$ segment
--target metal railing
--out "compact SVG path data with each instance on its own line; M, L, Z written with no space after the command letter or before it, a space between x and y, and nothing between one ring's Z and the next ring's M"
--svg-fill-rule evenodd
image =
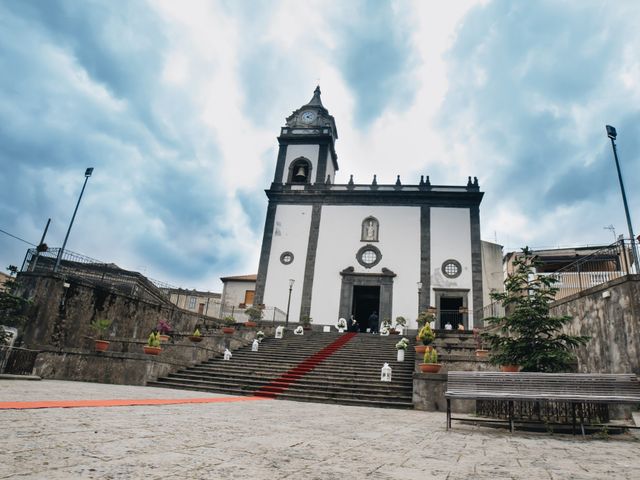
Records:
M40 352L35 350L31 350L22 348L5 346L0 346L0 373L19 375L31 375L33 371L37 356Z
M243 323L250 319L245 312L245 308L240 307L238 304L230 304L226 303L221 305L220 312L220 318L222 319L228 316L232 316L238 323ZM286 318L286 313L277 307L269 306L265 306L263 309L263 322L280 323L285 322Z
M64 250L58 272L68 277L78 278L94 284L107 285L123 293L153 301L159 299L166 300L167 296L163 290L177 288L167 283L151 279L137 272L125 270L111 263L106 263L66 250ZM53 272L59 248L52 248L44 252L39 252L35 249L28 249L22 267L21 272Z
M538 276L547 275L557 279L555 286L559 290L554 299L558 300L632 273L636 273L633 263L633 256L638 254L637 244L628 240L621 240L602 249L598 250L555 272L543 273L537 273Z

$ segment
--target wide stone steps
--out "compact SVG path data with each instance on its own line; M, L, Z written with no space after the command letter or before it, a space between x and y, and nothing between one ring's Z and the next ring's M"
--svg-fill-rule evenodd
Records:
M383 337L365 334L356 335L308 371L299 371L298 366L324 349L341 338L342 334L313 332L302 336L285 335L283 339L268 338L263 341L258 352L252 352L249 346L237 350L229 361L215 358L149 383L147 385L239 395L274 396L279 399L394 408L412 408L412 378L415 355L411 347L406 352L404 362L397 362L395 345L401 337L395 336ZM385 362L393 368L393 382L380 382L380 370Z
M321 386L324 388L343 388L367 390L373 388L391 390L406 390L412 388L404 382L397 381L393 382L385 382L383 387L380 384L379 379L367 381L355 378L347 379L336 377L330 379L325 377L317 378L308 375L296 381L296 385ZM198 373L184 372L170 374L166 379L174 381L197 382L218 382L232 384L255 384L259 386L264 385L265 381L269 382L272 379L271 384L284 383L267 377L258 377L251 375L236 374L230 375L210 375L204 376Z

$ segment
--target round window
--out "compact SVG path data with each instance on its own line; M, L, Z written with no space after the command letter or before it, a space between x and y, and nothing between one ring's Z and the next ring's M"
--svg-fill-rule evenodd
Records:
M288 251L281 254L280 259L281 263L285 264L283 265L288 265L292 263L294 259L294 254Z
M359 263L366 268L370 268L374 266L380 262L382 256L380 250L376 247L372 245L366 245L359 249L356 255L356 258Z
M441 268L444 275L449 278L455 278L461 275L462 269L461 265L458 261L451 259L444 261Z

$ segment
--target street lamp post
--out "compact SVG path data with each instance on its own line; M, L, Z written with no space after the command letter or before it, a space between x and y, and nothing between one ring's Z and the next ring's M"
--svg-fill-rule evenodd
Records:
M62 256L75 218L80 202L88 180L92 173L94 169L92 168L87 168L85 171L85 180L81 191L66 234L62 247L58 252L56 262L54 268L54 272L58 271Z
M420 315L421 307L421 292L423 287L423 283L419 281L418 283L417 281L418 297L418 315Z
M289 319L290 304L293 285L294 285L295 281L294 279L289 279L289 290L287 308L286 312L285 329L289 328L288 327Z
M612 126L606 125L607 134L611 141L619 181L621 190L630 239L634 265L635 267L636 273L640 273L640 267L636 250L635 249L635 237L633 231L624 185L618 158L617 154L617 150L615 142L617 135L616 129Z

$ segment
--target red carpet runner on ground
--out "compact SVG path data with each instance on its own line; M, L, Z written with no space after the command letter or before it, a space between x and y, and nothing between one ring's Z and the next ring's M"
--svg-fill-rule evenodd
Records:
M0 402L0 409L27 409L52 408L103 407L130 406L166 405L179 404L210 403L219 403L242 402L257 400L264 400L264 398L252 397L235 397L191 398L157 399L156 398L138 399L117 399L95 400L64 400L42 401L24 401Z
M338 339L306 359L299 364L268 384L261 387L254 392L255 396L274 398L285 391L291 384L296 382L328 357L341 348L357 334L355 333L345 333Z

